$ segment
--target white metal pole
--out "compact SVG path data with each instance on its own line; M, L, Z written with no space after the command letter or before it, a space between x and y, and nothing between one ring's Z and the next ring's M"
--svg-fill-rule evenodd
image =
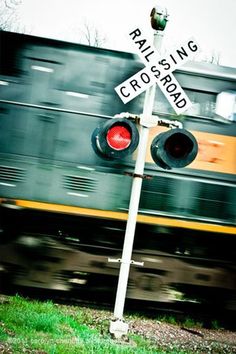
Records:
M149 128L141 126L140 140L134 175L132 186L129 208L128 220L127 221L125 236L122 255L120 271L114 311L114 316L119 319L123 319L123 312L127 287L129 272L132 253L135 230L138 210L139 203L141 191L142 181L142 177L136 176L135 175L143 175L145 161L146 151L147 141L148 143Z
M141 124L140 137L133 181L130 200L128 218L127 222L124 242L118 283L114 312L114 317L119 320L122 320L128 281L129 272L130 268L133 245L140 197L145 163L147 144L148 144L149 128ZM143 116L150 117L152 114L155 96L156 84L155 84L146 91L145 99L144 103ZM154 44L157 49L160 49L163 36L162 32L157 31L154 35Z

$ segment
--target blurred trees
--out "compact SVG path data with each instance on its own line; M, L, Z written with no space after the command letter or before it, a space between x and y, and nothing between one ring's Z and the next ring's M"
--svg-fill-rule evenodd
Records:
M80 25L73 26L68 33L68 39L73 41L91 46L98 47L103 47L107 40L107 39L104 33L93 24L87 20L83 20L85 21L79 24Z
M20 15L18 10L20 5L22 4L24 0L0 0L0 30L10 31L15 32L26 33L32 32L32 29L26 28L22 22ZM102 47L106 41L105 35L94 25L88 22L89 21L85 21L78 26L65 34L67 38L61 38L64 40L69 40L70 37L73 38L73 41L96 47Z
M18 6L22 3L22 0L0 0L0 30L12 31L19 32L24 32L24 28L21 27L19 23L20 23L17 11Z

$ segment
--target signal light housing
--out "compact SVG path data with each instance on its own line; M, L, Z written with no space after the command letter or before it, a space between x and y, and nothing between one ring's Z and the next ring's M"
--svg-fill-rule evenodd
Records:
M114 118L107 121L95 129L92 135L92 146L97 155L104 158L112 159L116 159L123 158L130 154L132 154L137 147L139 142L139 134L137 129L135 123L126 118Z
M153 159L158 166L164 169L179 168L184 167L188 165L194 160L196 156L198 151L198 147L197 142L194 136L188 131L184 129L179 128L175 128L167 131L156 136L153 141L151 145L151 154Z
M151 25L154 30L157 30L162 31L165 29L167 21L168 21L168 16L167 9L160 5L153 8L150 15L151 17Z

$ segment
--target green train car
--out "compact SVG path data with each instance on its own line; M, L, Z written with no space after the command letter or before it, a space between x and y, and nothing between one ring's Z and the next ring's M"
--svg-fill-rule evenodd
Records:
M133 54L2 31L0 37L0 226L1 230L0 267L4 287L10 283L22 286L69 291L73 290L106 292L114 294L117 282L119 265L107 262L110 257L120 258L123 243L132 179L136 153L119 160L104 159L96 154L92 148L91 137L97 126L123 111L138 115L143 111L144 93L124 106L113 89L143 67L138 58ZM127 297L137 299L153 301L177 301L181 299L201 299L198 301L214 301L230 309L235 307L236 278L235 274L236 198L236 120L235 111L236 69L206 63L190 62L174 73L176 78L192 102L192 107L181 116L177 117L161 91L157 88L153 113L161 118L178 119L195 137L198 143L198 153L196 159L186 168L164 171L155 164L148 148L145 171L149 178L143 181L135 238L133 258L137 261L144 261L144 267L131 266ZM154 137L167 128L158 127L150 129L150 146ZM217 113L224 111L223 117Z

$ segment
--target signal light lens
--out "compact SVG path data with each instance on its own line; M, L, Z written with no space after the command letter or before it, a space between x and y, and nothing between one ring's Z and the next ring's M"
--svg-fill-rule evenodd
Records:
M168 154L173 157L177 159L181 159L186 158L191 151L193 147L193 143L189 138L184 135L180 133L175 133L174 137L170 137L166 140L165 145L164 147Z
M139 135L138 130L134 122L126 118L113 118L98 126L94 131L92 135L92 146L94 150L97 155L103 158L110 159L117 159L126 157L128 155L132 154L137 147L139 142Z
M114 149L120 151L118 150L122 150L128 148L131 142L131 133L127 126L118 124L120 125L115 125L113 126L108 130L106 139L109 146Z
M177 168L181 168L186 166L190 164L194 160L196 156L198 151L198 147L197 142L193 135L188 131L184 129L176 128L160 134L155 137L151 145L151 154L153 159L158 166L165 169Z

